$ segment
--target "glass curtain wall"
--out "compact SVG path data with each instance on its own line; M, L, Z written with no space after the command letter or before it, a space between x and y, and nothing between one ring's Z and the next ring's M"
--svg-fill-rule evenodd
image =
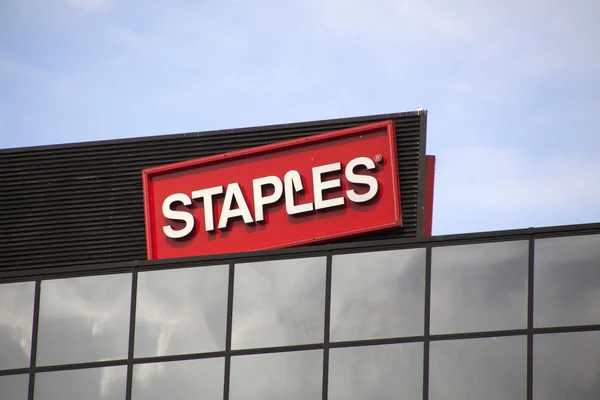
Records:
M422 247L351 253L333 252L307 253L295 259L275 259L277 252L251 261L238 259L219 264L165 269L156 263L151 271L141 267L132 272L90 276L64 276L59 278L0 284L0 400L109 399L352 399L556 399L571 398L596 400L600 391L600 235L516 239L473 243L432 243Z

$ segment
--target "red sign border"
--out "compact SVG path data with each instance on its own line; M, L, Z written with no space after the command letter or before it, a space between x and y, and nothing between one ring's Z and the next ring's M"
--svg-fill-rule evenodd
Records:
M147 260L155 260L152 242L153 221L150 217L153 213L150 196L151 177L166 172L172 172L183 169L255 155L293 147L347 137L386 127L390 148L390 166L392 170L393 182L393 189L392 193L395 207L395 221L390 223L372 226L365 228L296 241L278 245L254 249L253 251L270 250L289 247L331 239L335 239L348 236L375 231L402 225L402 213L400 199L400 186L397 161L396 136L394 120L388 120L314 135L236 151L219 154L155 167L147 168L142 170L142 178L146 240Z

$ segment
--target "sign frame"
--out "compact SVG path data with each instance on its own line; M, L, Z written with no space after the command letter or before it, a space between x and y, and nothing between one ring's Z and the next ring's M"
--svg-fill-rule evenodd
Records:
M371 225L349 231L341 231L333 234L317 235L311 238L254 248L249 252L279 249L353 236L364 233L378 231L395 227L402 227L403 223L402 218L400 182L397 160L396 133L394 120L386 120L378 122L332 131L280 142L234 151L148 168L142 170L142 178L147 259L151 260L164 259L158 257L154 250L155 246L155 241L153 236L155 220L153 219L154 211L151 194L153 185L152 178L163 174L177 172L196 167L200 167L283 150L347 138L385 128L387 133L389 153L384 155L388 160L392 178L392 193L394 208L394 221L387 223ZM239 253L239 250L231 253Z

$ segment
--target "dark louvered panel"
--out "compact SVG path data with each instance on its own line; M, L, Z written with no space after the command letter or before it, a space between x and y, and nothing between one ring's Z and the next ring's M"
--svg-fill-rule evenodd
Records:
M196 133L92 143L5 150L0 151L0 267L6 270L69 266L81 266L100 263L146 259L141 170L145 168L227 152L393 118L396 124L398 163L400 173L404 228L345 240L363 240L371 238L415 237L419 222L418 205L422 188L419 184L420 170L424 161L425 116L413 113L369 117L201 133Z

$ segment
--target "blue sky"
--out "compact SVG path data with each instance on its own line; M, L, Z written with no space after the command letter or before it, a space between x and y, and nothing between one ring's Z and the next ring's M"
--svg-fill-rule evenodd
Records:
M600 221L600 123L597 115L600 110L600 4L597 0L561 1L508 0L500 2L468 0L415 2L392 0L185 1L99 0L5 0L0 3L0 148L16 147L240 127L413 110L420 105L428 110L428 153L438 155L433 233L440 234Z

